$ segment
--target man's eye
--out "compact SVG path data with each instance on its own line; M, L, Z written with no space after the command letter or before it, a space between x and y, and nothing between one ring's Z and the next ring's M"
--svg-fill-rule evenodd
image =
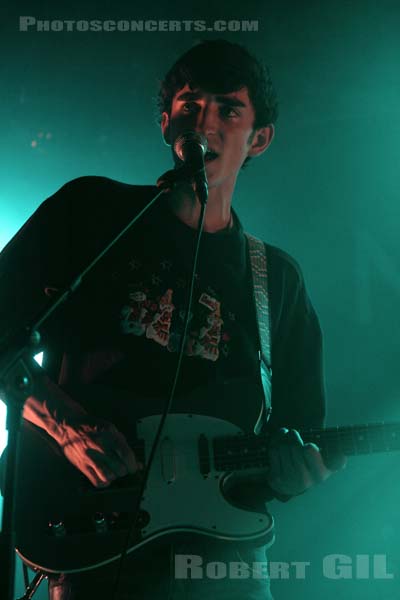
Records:
M193 102L187 102L182 105L182 111L187 114L196 112L197 110L197 104Z
M240 114L236 109L230 106L221 106L220 111L222 116L224 117L231 118L239 116Z

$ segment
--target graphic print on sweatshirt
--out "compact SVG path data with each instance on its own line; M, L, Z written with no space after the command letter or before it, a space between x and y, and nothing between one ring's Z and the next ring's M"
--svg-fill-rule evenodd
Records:
M182 277L174 278L171 273L172 261L163 259L159 264L160 272L151 274L137 282L132 282L132 273L128 285L127 300L120 312L120 327L123 334L128 335L143 336L166 348L170 352L178 352L183 330L188 287L188 282ZM196 273L195 291L189 321L188 333L184 354L217 362L221 352L228 356L230 335L222 329L224 324L221 313L221 303L215 291L209 287L202 288L200 280ZM130 271L136 271L139 278L142 274L142 262L134 257L129 263ZM234 316L230 312L229 319L234 321Z

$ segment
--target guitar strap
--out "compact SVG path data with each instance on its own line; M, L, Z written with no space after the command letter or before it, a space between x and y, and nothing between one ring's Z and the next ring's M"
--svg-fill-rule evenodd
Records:
M248 250L250 259L253 287L253 297L256 310L256 314L259 338L259 351L260 373L264 396L264 403L260 415L254 428L256 435L260 432L263 424L269 420L272 410L271 400L272 386L271 336L270 308L268 286L267 256L264 242L249 234L245 233L248 243Z

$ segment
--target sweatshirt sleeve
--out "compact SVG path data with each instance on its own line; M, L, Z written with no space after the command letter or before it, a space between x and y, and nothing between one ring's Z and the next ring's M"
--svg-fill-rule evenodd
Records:
M286 253L277 250L271 255L270 266L270 285L272 332L272 369L273 373L272 396L272 414L269 427L276 429L282 427L299 429L304 428L323 427L326 409L323 357L323 340L319 320L306 288L303 275L298 264Z
M297 429L318 428L323 426L326 407L324 378L322 333L318 318L307 291L302 272L297 262L288 254L277 248L267 245L268 274L271 317L272 365L272 414L268 424L264 424L261 433L269 433L283 427ZM269 487L264 475L263 481L256 478L235 490L235 499L240 502L258 506L275 498L285 502L292 497L278 494Z
M69 235L68 212L64 187L55 194L44 201L0 253L0 351L8 346L11 342L26 326L30 326L49 305L53 289L58 289L67 283L68 277L68 263L67 240Z

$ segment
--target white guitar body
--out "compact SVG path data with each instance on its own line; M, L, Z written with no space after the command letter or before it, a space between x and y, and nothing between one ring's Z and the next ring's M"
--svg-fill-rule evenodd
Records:
M223 540L238 541L256 541L270 532L273 526L272 517L267 514L246 511L235 506L228 501L224 494L236 482L235 473L230 474L217 472L213 467L211 462L209 475L203 476L200 471L197 441L203 433L209 441L217 436L242 434L242 431L232 424L219 419L198 415L175 414L168 416L160 444L151 469L144 498L140 507L151 515L151 521L142 532L146 540L168 533L183 531L207 535ZM138 424L138 437L146 440L146 449L151 447L160 419L159 415L142 419Z

